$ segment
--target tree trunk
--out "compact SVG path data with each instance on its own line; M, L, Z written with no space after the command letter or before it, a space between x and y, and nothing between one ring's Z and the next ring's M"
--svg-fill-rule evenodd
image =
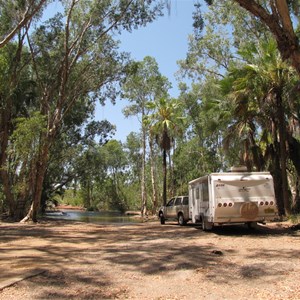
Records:
M34 182L33 191L32 202L29 211L25 217L25 218L21 220L21 222L25 222L29 220L32 220L33 222L37 222L37 217L40 205L43 186L44 177L46 172L48 161L49 146L50 144L46 137L44 141L44 143L41 147L41 149L36 165L36 174Z
M288 148L288 155L294 166L296 173L295 175L294 173L294 177L296 177L296 182L294 182L294 193L292 201L291 209L292 213L297 214L299 214L300 210L300 159L299 161L300 153L300 145L299 141L292 136L289 132L287 132Z
M166 151L167 150L163 149L163 205L165 206L167 202L167 156Z
M3 187L3 191L5 196L5 199L9 209L9 217L14 217L15 203L13 194L11 190L11 186L8 169L7 168L7 150L9 135L9 127L11 112L11 101L9 100L7 104L1 111L1 122L0 147L1 145L0 152L0 174Z
M141 173L142 171L141 178L141 196L142 200L141 211L142 216L146 215L147 213L147 203L146 184L146 133L144 127L142 130L142 143L143 147L142 160L142 168Z
M176 193L175 181L174 176L174 165L172 161L171 151L169 149L168 154L169 168L169 191L171 195L175 195Z
M279 133L280 153L280 162L282 181L282 193L285 212L286 214L290 214L291 212L291 204L289 200L289 189L287 175L287 168L286 163L287 159L286 140L286 128L284 112L284 108L282 104L281 92L276 95L277 109L278 129Z
M157 190L156 173L156 166L154 158L153 141L151 135L149 141L150 151L150 155L151 173L152 191L152 213L153 215L157 212L156 211L158 204Z

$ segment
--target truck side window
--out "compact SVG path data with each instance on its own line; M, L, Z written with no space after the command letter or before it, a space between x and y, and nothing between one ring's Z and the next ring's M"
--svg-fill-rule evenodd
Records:
M175 202L175 206L181 205L181 197L177 197Z
M196 199L200 199L200 187L197 187L196 190Z
M183 200L183 205L188 205L188 197L184 197Z

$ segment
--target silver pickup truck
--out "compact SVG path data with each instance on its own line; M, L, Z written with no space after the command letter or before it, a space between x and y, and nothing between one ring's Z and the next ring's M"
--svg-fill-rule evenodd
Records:
M169 200L165 206L160 207L158 214L159 219L161 224L165 224L166 219L167 220L177 220L179 225L185 225L189 220L189 203L188 196L176 196Z

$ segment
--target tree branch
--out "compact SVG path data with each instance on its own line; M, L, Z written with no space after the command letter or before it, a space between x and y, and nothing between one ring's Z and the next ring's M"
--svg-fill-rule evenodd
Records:
M28 6L24 14L23 13L23 17L19 23L13 29L0 43L0 48L4 47L15 35L18 31L28 23L36 13L40 10L42 6L47 0L40 0L40 1L34 9L30 12L30 3Z

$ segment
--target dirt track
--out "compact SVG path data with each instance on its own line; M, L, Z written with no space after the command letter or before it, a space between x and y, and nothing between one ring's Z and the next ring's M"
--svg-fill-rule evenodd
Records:
M43 221L36 225L0 223L0 270L0 285L8 282L21 281L0 290L0 299L160 299L300 299L299 275L300 271L300 231L291 229L289 224L270 224L266 226L259 226L253 230L238 226L219 228L209 233L203 232L200 227L189 225L181 228L173 222L162 226L157 221L130 225L98 225L60 221Z

